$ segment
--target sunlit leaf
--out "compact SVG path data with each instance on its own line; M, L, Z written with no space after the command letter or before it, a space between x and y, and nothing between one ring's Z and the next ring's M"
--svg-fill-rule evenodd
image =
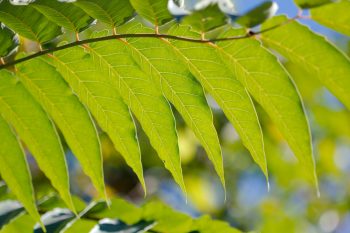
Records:
M183 18L182 23L185 24L189 25L195 30L199 32L206 32L216 28L223 25L227 23L227 19L225 14L221 11L218 5L219 4L211 4L205 8L194 12L190 15L187 16Z
M45 174L51 181L53 186L57 189L61 196L72 210L74 209L69 191L69 183L66 164L62 146L56 131L52 123L48 118L45 112L13 74L4 70L0 70L0 111L5 120L11 124L32 153L38 163L39 166Z
M270 47L277 51L285 57L312 74L320 80L335 96L339 98L345 106L350 109L350 97L349 93L350 85L350 60L341 52L330 43L323 37L316 34L311 31L307 27L302 25L297 22L291 22L284 26L268 32L262 36L263 41ZM279 16L270 20L264 24L264 28L267 28L285 21L287 17L283 16ZM297 41L289 35L297 35L299 39Z
M16 74L20 79L25 87L42 106L45 110L52 118L63 134L74 155L78 158L84 171L91 179L96 187L102 189L98 191L104 192L102 164L102 158L99 140L96 129L89 114L83 105L79 101L79 100L73 93L63 78L49 62L49 58L38 58L17 66Z
M40 216L37 211L35 204L33 188L31 182L31 176L23 150L18 140L8 124L4 120L1 116L0 118L0 149L0 161L1 159L0 168L0 173L4 180L6 180L7 184L11 190L17 197L25 207L32 217L36 221L40 220Z
M2 57L6 56L18 46L18 41L17 41L15 33L0 23L0 57Z
M350 19L350 1L346 0L342 0L335 3L316 8L310 10L311 16L312 19L321 24L340 32L348 36L350 36L350 29L349 25Z
M84 232L88 232L96 225L96 221L92 220L84 219L77 219L69 228L65 229L64 228L64 233L71 233Z
M45 18L45 16L40 13L33 8L26 6L15 6L11 4L7 1L2 1L0 4L0 21L2 22L20 35L27 38L40 43L46 42L56 37L62 33L60 27Z
M194 230L201 233L209 233L213 232L224 233L240 233L240 231L231 227L227 222L216 220L211 219L209 216L205 215L195 220L193 225L194 225L192 230Z
M137 141L135 127L128 108L123 102L114 88L111 87L107 79L107 74L99 71L94 65L91 55L85 52L83 48L76 47L68 50L55 53L52 57L54 64L73 90L78 96L83 103L87 106L103 130L107 132L117 149L123 155L129 166L131 166L139 178L142 184L144 184L140 152ZM97 187L101 195L104 193L104 185L101 180Z
M243 26L248 27L250 28L258 25L262 23L269 18L270 18L275 15L278 9L278 6L276 2L268 1L261 4L255 8L249 11L245 14L237 19L237 23L241 24Z
M236 40L228 42L223 42L217 43L221 50L220 54L223 62L225 62L234 74L254 98L263 108L267 112L287 141L296 156L309 175L309 179L317 186L317 181L311 143L311 136L309 131L309 127L302 102L297 89L284 69L274 56L261 46L260 42L250 38L243 40ZM243 35L245 31L231 29L223 35L224 37L231 36Z
M103 130L107 132L115 145L138 176L143 186L144 186L142 167L140 156L140 151L136 136L135 127L128 108L123 102L116 91L108 83L106 74L98 70L93 68L94 65L90 55L80 48L76 48L69 51L55 54L56 61L55 64L82 101L86 104L99 123Z
M37 0L29 5L34 8L44 15L50 20L60 26L64 28L73 32L80 32L86 28L92 23L93 19L82 10L78 8L78 7L71 3L47 0Z
M311 8L318 7L322 5L331 3L335 1L336 0L294 0L295 3L302 8Z
M173 18L167 8L168 0L130 0L130 1L132 5L139 15L140 15L152 23L156 26L160 26L169 21Z
M3 227L0 232L3 233L15 233L19 232L24 233L33 233L33 226L35 225L35 221L29 215L25 214L17 216L15 219L14 219L8 224Z
M91 44L89 51L90 51L96 65L103 72L108 75L110 82L119 92L125 102L130 106L131 110L136 116L145 132L149 138L152 145L158 153L163 162L183 191L185 191L185 188L183 179L176 133L174 117L169 104L166 99L162 96L161 90L155 88L150 77L145 74L132 59L128 50L125 46L123 41L110 41Z
M189 69L202 85L209 94L211 94L240 135L243 143L249 150L255 160L261 168L267 177L267 168L262 135L259 122L251 99L246 89L241 84L233 72L232 73L223 62L220 62L220 57L221 49L213 44L194 44L187 42L172 40L169 42L164 41L174 53L174 56L178 56L187 65ZM187 27L181 26L172 28L168 33L183 36L199 37L196 33L192 33Z
M73 3L79 7L92 17L113 27L116 27L122 24L133 16L134 10L130 4L129 0L112 0L114 1L108 0L79 0Z
M86 213L86 216L96 218L100 218L100 219L104 218L119 219L128 224L132 224L137 222L141 220L142 212L142 210L134 205L120 198L112 198L110 201L110 206L107 208L101 208L105 205L104 204L98 202L90 211ZM100 209L98 210L99 207Z
M205 149L217 172L224 186L225 184L222 155L219 140L213 122L213 117L210 109L207 103L203 89L196 79L192 76L187 67L182 64L180 60L175 57L171 51L169 51L166 45L154 39L130 39L125 42L130 49L130 52L141 67L144 70L148 73L163 92L165 96L175 107L184 119L187 124L193 131ZM125 25L126 31L120 30L124 33L150 33L153 29L146 28L137 23L132 25L129 24ZM158 53L153 53L155 49ZM163 63L166 59L167 63Z
M146 221L156 220L157 223L153 230L157 231L171 233L181 233L190 232L193 221L188 215L178 212L174 211L173 209L166 205L158 201L152 201L147 203L143 207L143 219L148 220ZM177 224L180 223L182 224Z

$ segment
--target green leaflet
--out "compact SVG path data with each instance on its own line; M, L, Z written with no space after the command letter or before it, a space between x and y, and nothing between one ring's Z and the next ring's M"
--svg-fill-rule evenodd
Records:
M62 198L73 211L75 210L69 191L69 184L68 175L64 153L57 133L52 123L48 118L46 114L40 106L27 91L14 75L5 70L0 70L0 111L5 120L13 126L20 137L25 143L37 161L39 166L45 174L51 181L53 186L58 190Z
M168 0L130 0L130 1L132 5L139 15L140 15L152 23L156 26L160 26L173 19L172 15L170 13L167 8Z
M11 222L3 227L0 232L3 233L13 233L17 232L26 233L31 233L34 231L32 230L34 223L35 225L35 220L34 220L28 215L24 214L24 215L19 216L11 221Z
M0 24L0 57L4 57L6 56L14 49L18 46L18 42L17 42L15 33L13 32L8 28L1 24L1 21Z
M125 43L130 47L130 52L143 70L150 75L162 91L166 98L172 103L182 116L189 127L191 127L197 137L205 149L217 172L224 187L225 187L224 171L221 150L219 140L214 126L212 113L207 103L203 89L201 86L182 63L168 50L167 46L155 39L144 39L128 39ZM125 25L126 30L120 29L123 33L151 33L153 29L145 28L140 23L130 24Z
M129 1L130 0L77 0L74 4L79 7L92 17L113 27L116 27L124 23L133 16L134 10Z
M331 3L335 1L336 0L294 0L294 1L299 7L304 8L311 8L318 7L322 5Z
M150 220L155 220L157 224L154 228L154 231L160 232L175 233L186 233L190 232L211 233L215 232L222 233L240 233L241 231L231 227L228 223L221 221L211 219L209 216L203 216L199 218L193 219L189 216L183 213L174 211L172 208L158 201L151 201L142 206L143 215L141 219Z
M102 208L98 211L95 211L87 214L87 216L94 218L108 218L115 219L115 218L119 219L128 224L132 224L137 222L141 220L142 212L142 210L136 206L123 199L114 197L115 198L111 198L110 203L110 207Z
M149 138L151 143L164 163L166 168L171 172L175 180L185 193L185 187L183 179L178 146L177 141L177 135L175 125L175 121L169 104L160 91L154 87L152 80L143 72L139 69L137 64L132 60L128 49L121 40L114 40L105 42L93 43L89 50L94 58L94 61L101 71L108 75L110 82L119 92L123 99L128 105L139 120L142 127Z
M218 4L210 4L210 5L203 9L196 11L190 15L185 17L182 21L183 24L190 25L195 30L202 33L207 32L223 25L227 23L227 18L225 14L219 9Z
M0 161L1 159L0 168L0 173L3 178L11 190L21 202L28 212L32 217L36 221L40 221L40 216L35 205L34 195L29 168L28 169L26 158L20 143L13 132L10 127L0 115Z
M350 1L346 0L343 0L338 2L331 4L326 5L321 7L312 9L310 10L311 16L311 18L319 23L342 33L348 36L350 36L350 13L349 15L350 9Z
M59 228L63 232L68 232L72 233L81 232L101 232L96 230L103 228L104 232L132 232L139 233L151 228L158 232L176 233L199 232L210 233L214 232L223 233L240 233L241 231L231 227L228 223L212 219L207 215L193 220L190 216L176 211L159 201L150 201L140 208L121 199L117 198L112 198L109 209L105 203L100 201L91 203L79 213L79 217L74 217L70 211L59 206L54 205L41 210L46 213L41 217L49 233L58 232ZM22 206L16 201L6 200L0 202L0 207L7 207L6 210L10 209L7 220L13 220L0 231L3 233L23 232L28 233L33 232L34 221L25 214L18 216L18 212L23 210ZM36 224L34 232L42 232ZM44 197L50 203L50 198ZM15 219L12 218L16 215Z
M64 233L69 233L86 232L90 232L90 231L96 224L96 222L91 220L81 219L77 219L79 220L74 221L70 227L65 229L64 228Z
M73 93L60 74L56 71L55 67L48 64L48 58L37 58L18 65L16 73L26 88L36 99L39 102L54 121L62 132L69 146L74 154L80 162L84 171L91 179L93 183L97 188L99 192L104 193L104 183L102 165L102 158L99 140L96 129L88 112Z
M16 6L12 5L7 1L2 1L0 4L0 21L12 29L20 35L27 38L40 43L46 42L56 37L61 34L61 28L46 19L45 16L29 6Z
M119 96L115 89L111 87L107 79L108 74L95 67L91 56L80 47L76 47L67 50L54 53L53 59L54 64L73 90L79 97L82 102L87 106L101 127L109 136L113 142L116 148L124 158L129 166L134 170L144 188L145 186L143 175L140 151L137 140L135 126L128 108ZM101 192L103 186L99 186Z
M237 21L236 22L246 27L251 28L258 25L262 23L269 18L270 18L275 15L278 9L278 6L276 2L269 1L265 2L264 2L237 19Z
M223 110L228 119L232 123L239 134L245 147L247 147L256 163L260 166L267 178L267 168L263 142L263 138L258 118L252 101L246 89L241 84L230 70L226 67L224 63L220 62L220 57L218 54L221 50L213 44L203 44L172 40L168 44L165 40L161 40L174 52L174 56L179 56L188 67L193 74L203 86L209 94L211 94L218 104ZM189 31L188 27L182 26L174 26L169 32L169 34L192 37L193 38L198 37L198 35Z
M199 231L197 232L204 233L210 233L214 232L223 233L241 233L241 231L231 227L227 222L211 219L210 216L206 215L203 216L199 218L197 218L193 225L194 225L192 230Z
M294 63L304 68L318 78L349 110L350 108L350 97L349 93L350 87L350 60L324 38L314 33L304 26L296 22L292 22L276 29L263 34L262 38L263 42L283 55ZM286 16L278 16L266 22L262 27L266 28L284 21L286 20ZM299 39L297 41L289 36L292 35L297 35Z
M159 201L151 201L142 206L142 218L149 221L152 220L156 220L157 224L153 229L158 232L177 233L183 233L190 232L194 221L191 217L183 213L177 212L168 206Z
M308 175L310 180L317 186L317 180L311 142L311 136L309 131L309 127L302 102L298 92L295 86L284 69L274 56L261 46L260 42L253 39L247 39L243 40L236 40L228 42L219 42L220 54L223 62L225 62L238 79L247 89L254 98L263 108L271 118L284 136L294 153L301 163ZM236 30L232 29L221 36L235 36L244 34L244 30Z
M78 7L71 3L62 2L49 0L37 0L29 5L34 8L40 12L44 15L50 20L60 26L70 31L75 32L79 32L85 29L92 23L93 19L82 10L78 8Z

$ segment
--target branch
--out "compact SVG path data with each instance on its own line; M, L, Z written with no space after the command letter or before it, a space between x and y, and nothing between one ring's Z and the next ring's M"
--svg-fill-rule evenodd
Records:
M155 38L170 39L190 42L195 43L202 43L226 41L237 40L244 39L252 37L256 35L262 34L275 29L279 27L283 26L293 21L302 17L300 14L294 17L287 20L286 21L266 29L257 32L249 31L244 35L223 38L207 39L201 39L191 38L166 34L148 33L138 33L134 34L130 33L124 34L112 35L101 37L75 41L64 45L48 49L43 50L22 58L5 63L0 62L0 70L6 68L7 68L31 59L58 51L77 46L97 42L126 38Z

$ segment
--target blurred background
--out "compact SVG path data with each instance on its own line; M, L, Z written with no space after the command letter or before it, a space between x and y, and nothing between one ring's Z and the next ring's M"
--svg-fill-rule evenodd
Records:
M215 172L204 151L191 131L174 109L176 117L183 171L188 193L187 200L164 167L139 126L138 131L142 152L142 157L147 188L146 197L137 178L114 148L112 143L106 134L100 132L104 158L104 168L108 194L122 197L136 204L142 204L151 199L160 199L174 208L195 217L204 214L209 214L214 218L227 221L232 225L244 231L252 231L271 233L280 232L289 233L350 233L350 114L318 81L312 74L298 68L291 62L283 60L283 64L292 75L305 103L312 132L315 158L320 185L321 196L317 197L315 187L306 182L294 156L276 128L262 109L257 104L257 107L264 133L270 180L270 188L269 192L264 175L253 161L248 151L244 148L238 135L223 113L210 96L207 97L213 111L216 128L220 137L223 152L227 190L226 202L225 193ZM71 180L72 193L88 202L97 196L89 180L83 173L79 164L66 146L67 158ZM308 18L299 22L309 26L315 31L324 35L341 50L350 55L350 48L349 38L319 25ZM29 157L35 186L38 196L44 195L51 190L49 182L38 168L33 158ZM295 16L298 10L291 0L278 0L279 9L278 14L286 14L291 17ZM257 0L234 0L237 11L243 13L263 1Z

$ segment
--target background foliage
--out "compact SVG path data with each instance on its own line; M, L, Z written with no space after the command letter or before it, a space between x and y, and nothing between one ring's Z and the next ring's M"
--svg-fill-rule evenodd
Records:
M348 205L349 193L346 176L350 166L347 157L349 116L346 107L350 107L350 68L348 55L348 19L349 1L294 1L302 8L311 8L309 17L297 12L293 3L281 3L280 12L289 14L290 20L285 16L277 16L264 22L276 12L276 3L267 2L250 11L245 10L253 5L235 2L236 10L222 0L187 15L193 5L186 1L181 15L166 10L168 1L107 1L83 0L71 3L38 0L26 6L15 6L6 1L0 2L0 20L2 24L0 36L1 76L0 85L1 175L13 193L9 193L4 183L1 198L1 220L2 225L14 218L2 231L13 232L19 227L30 232L41 214L41 221L49 232L57 232L63 228L67 232L84 227L92 232L98 232L98 228L109 227L134 231L179 232L220 230L224 232L236 231L225 223L213 221L208 217L193 219L170 209L157 201L147 201L156 197L195 217L205 212L229 222L243 231L254 230L266 232L347 232L349 228ZM148 203L139 209L119 199L112 200L110 210L101 202L87 206L80 199L89 202L93 199L117 194L138 203ZM117 38L114 34L134 34L143 33L143 38ZM52 189L51 184L59 192L63 202L56 197L45 197ZM237 27L257 27L250 31L227 27L228 18ZM317 198L315 192L318 188L313 157L316 161L321 197ZM42 50L45 55L29 60L28 55ZM229 41L200 41L225 37L236 37ZM172 175L174 182L161 168L161 160ZM31 170L37 203L34 203L32 184L28 164ZM89 38L98 38L92 43L73 43ZM316 25L315 21L343 34L339 34ZM68 49L52 52L68 42ZM144 200L142 188L147 188L148 195ZM13 67L13 60L26 59ZM172 21L174 17L181 21L180 26ZM78 213L82 220L76 220L73 213ZM271 185L271 191L267 192L267 179ZM39 232L43 229L37 224L34 231ZM94 215L89 212L91 208L98 208ZM311 25L311 30L297 22ZM24 213L23 205L33 219ZM25 159L22 146L29 157ZM317 35L318 30L328 37ZM175 181L184 192L178 191ZM214 178L214 171L219 175L219 179ZM8 201L17 198L22 202ZM138 15L130 21L134 16L134 8ZM311 126L311 140L308 121Z

